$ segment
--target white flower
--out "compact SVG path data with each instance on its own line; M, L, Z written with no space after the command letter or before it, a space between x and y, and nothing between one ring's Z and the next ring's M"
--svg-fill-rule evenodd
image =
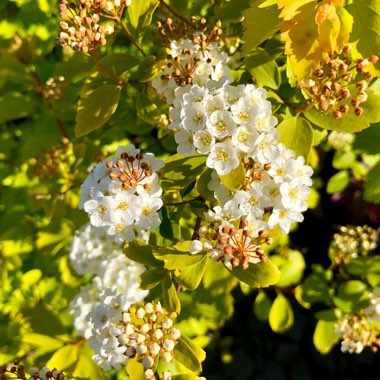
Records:
M105 220L110 219L110 215L109 198L111 197L106 197L100 194L84 203L84 210L89 214L91 223L93 225L96 227L102 226L105 224Z
M227 85L223 87L222 95L229 106L236 104L239 100L241 98L244 96L245 92L244 93L245 86L243 85L235 86Z
M227 136L231 136L233 132L234 132L236 128L236 124L230 115L230 113L226 111L219 111L217 110L212 113L209 118L207 122L207 127L211 134L217 138L221 139Z
M136 205L136 217L138 226L143 229L150 227L154 228L159 226L160 222L159 215L158 217L157 211L162 207L163 203L160 198L155 198L151 197L147 194L140 194L137 200Z
M297 178L296 178L289 182L285 182L280 185L280 192L282 196L282 202L285 208L289 209L293 211L302 212L307 209L307 205L306 200L310 192L310 188L301 184Z
M258 114L258 110L257 106L252 104L248 98L244 97L239 99L237 103L231 106L232 117L236 123L241 124L254 124L257 118Z
M254 147L255 141L256 141L258 137L258 133L256 131L252 126L248 126L242 125L236 129L232 136L232 142L234 146L235 147L243 152L247 153L251 153Z
M193 140L193 136L191 133L184 129L180 129L175 133L174 137L177 144L178 144L177 151L180 155L184 155L186 154L191 155L194 153L195 149Z
M205 127L207 119L207 115L204 108L201 103L193 103L184 107L182 112L183 122L183 126L187 131L191 132L195 132L201 130Z
M216 220L231 222L239 219L243 214L241 210L239 208L237 203L233 199L225 204L224 203L223 207L217 206L214 207L215 217Z
M300 212L292 211L285 209L274 209L270 217L269 218L268 223L269 227L273 228L274 226L278 224L282 232L286 234L290 232L290 226L292 222L302 222L304 219L303 215Z
M213 135L207 130L203 130L196 132L194 136L194 145L199 153L204 154L209 153L209 152L211 148L214 144L215 143L215 139Z
M269 163L276 159L279 155L279 150L277 146L277 137L275 133L261 133L255 143L254 152L253 150L254 155L258 162L262 164Z
M216 170L219 175L224 175L228 174L231 170L235 169L239 164L239 160L236 149L230 145L228 145L225 143L216 143L211 149L210 153L207 159L206 164L207 166Z

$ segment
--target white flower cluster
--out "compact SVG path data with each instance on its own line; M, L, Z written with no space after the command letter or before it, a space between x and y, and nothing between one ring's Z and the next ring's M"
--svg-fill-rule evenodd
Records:
M173 350L178 341L181 336L181 331L173 326L173 320L177 317L176 313L169 313L162 308L161 303L146 303L146 304L138 309L132 308L127 312L123 313L123 321L122 334L118 335L118 339L123 348L127 357L132 358L136 357L142 363L146 370L144 375L148 379L155 379L154 371L155 359L159 354L164 363L168 363L172 362L174 355ZM170 379L170 373L166 373L165 377Z
M86 338L95 353L93 360L104 369L118 368L128 360L118 348L117 333L123 310L127 310L131 305L144 299L149 292L139 288L139 277L144 270L144 266L128 259L121 251L120 246L110 240L101 228L97 228L88 223L79 230L73 241L70 256L74 269L81 274L90 273L96 275L90 284L82 288L80 294L70 303L70 312L74 317L74 325L79 334Z
M114 157L98 164L83 184L81 190L81 201L80 206L89 214L91 225L102 228L108 236L118 243L126 241L132 241L135 237L135 230L146 231L159 226L160 220L157 211L162 207L163 203L160 197L162 193L157 172L164 164L162 160L157 160L152 153L142 153L131 144L124 147L119 147Z
M360 311L358 315L353 315L345 314L335 325L335 332L338 338L342 339L341 346L341 351L344 353L359 354L363 351L365 347L370 347L372 351L377 352L380 346L380 330L379 326L380 318L380 287L375 287L369 296L370 305L364 309Z
M164 96L169 104L172 104L177 96L174 95L178 88L178 81L173 76L173 70L178 70L182 73L187 72L192 84L201 86L212 83L217 86L217 83L232 82L233 80L230 74L230 69L229 65L233 64L232 59L224 52L219 49L216 43L209 44L203 52L201 46L188 39L184 39L179 41L172 41L170 47L171 57L175 67L171 64L163 69L161 73L152 80L152 85L158 93ZM182 86L186 83L182 83L181 92L187 92L189 86Z

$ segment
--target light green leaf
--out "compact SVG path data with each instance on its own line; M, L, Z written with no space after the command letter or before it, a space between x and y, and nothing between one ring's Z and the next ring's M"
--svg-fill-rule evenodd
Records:
M214 171L211 169L207 168L199 177L197 181L197 189L199 193L202 197L203 198L208 201L215 201L214 192L209 189L208 186L211 181L211 175Z
M140 288L145 290L149 290L153 288L159 284L165 278L166 274L164 271L160 270L147 270L141 274L140 277Z
M179 314L181 310L181 306L177 293L176 289L169 275L167 275L165 279L161 282L162 290L163 302L163 306L167 311L172 312Z
M16 92L7 92L0 97L0 123L6 122L6 121L19 119L27 116L32 113L36 105L34 101L30 96Z
M192 182L199 175L206 169L206 165L205 165L207 157L202 155L202 156L185 157L177 154L170 157L166 160L164 168L161 171L161 185L165 191L165 189L175 190L176 189L181 190Z
M326 190L328 194L332 194L343 191L348 185L350 181L350 178L349 173L347 170L343 170L333 175L328 181Z
M268 87L274 89L278 89L281 83L281 78L280 73L278 67L276 63L268 53L264 49L258 48L249 55L244 61L247 71L253 76L256 85L261 86Z
M36 347L34 350L34 355L37 357L56 350L63 346L64 343L60 340L46 335L34 333L29 333L22 336L22 341L25 343L30 344Z
M345 8L350 12L354 19L353 29L350 40L352 42L357 41L357 48L364 57L368 57L372 54L378 54L380 50L380 31L379 27L380 23L380 2L377 0L356 0L349 3Z
M376 257L371 257L371 259L369 262L369 267L366 276L368 283L373 287L379 287L380 285L380 257L378 256L374 256Z
M284 254L278 255L272 255L271 258L272 262L277 266L281 274L280 278L276 285L278 288L293 286L299 283L302 278L303 274L306 265L303 254L297 250L293 250L287 249Z
M127 247L124 248L124 252L127 257L131 260L140 263L149 267L157 268L161 268L163 266L161 262L154 257L152 251L152 246L148 245L143 242L137 240L133 240L135 241L129 243Z
M229 174L220 176L219 177L224 185L229 189L231 190L238 189L244 185L246 180L244 166L240 163L237 168L233 169Z
M181 336L180 340L179 340L174 349L174 358L179 362L192 371L197 372L202 370L201 362L205 359L205 352L200 348L193 343L190 339L185 336Z
M72 345L67 345L57 350L45 365L49 368L57 368L61 370L66 370L73 366L78 360L79 354L79 346L74 344Z
M280 135L279 142L283 143L289 149L294 150L297 156L304 156L306 163L308 160L313 141L313 132L311 127L308 121L301 117L292 117L284 120L278 125L277 130Z
M294 320L294 316L292 307L289 301L284 295L280 293L274 301L270 310L269 317L269 323L272 330L277 333L283 333L289 330L293 326Z
M250 7L250 0L235 0L228 2L222 2L220 7L216 9L215 17L223 22L227 20L234 22L240 21L242 12L246 9Z
M264 262L262 262L255 264L250 264L248 269L244 270L239 267L234 268L231 272L236 278L254 288L261 288L276 284L280 276L280 272L276 266L268 259Z
M243 50L246 55L248 53L253 49L266 40L272 37L275 32L279 30L280 26L280 21L279 16L280 12L275 1L253 0L250 7L243 14L244 16L243 25L245 29L243 36L245 42Z
M175 271L175 277L178 283L187 289L192 290L196 289L199 285L203 277L207 262L207 255L204 255L202 260L197 263L193 265L182 268L180 267L179 271Z
M111 73L117 77L119 77L123 74L139 64L140 60L132 55L121 53L114 53L109 55L108 55L101 59L98 63L98 67L105 68L107 73Z
M161 113L158 108L155 102L149 97L142 93L137 97L136 105L137 113L138 117L147 123L153 125L157 124L159 122Z
M145 57L141 62L138 69L139 79L140 82L146 82L150 81L160 73L163 68L166 64L166 61L162 60L158 60L155 56L151 55Z
M272 305L272 302L269 296L263 291L259 291L259 292L255 300L253 309L256 316L259 320L263 322L267 321L269 317L269 313Z
M103 373L100 367L93 362L92 357L94 353L87 343L84 343L80 348L79 356L77 364L72 374L74 377L78 377L82 380L86 379L87 380L104 380L105 378Z
M127 365L127 371L130 380L146 380L145 373L145 369L142 363L138 362L137 359L129 359Z
M334 130L353 133L358 132L369 127L371 123L376 123L380 121L380 108L378 105L380 102L380 95L375 94L370 88L367 90L368 100L360 105L364 111L361 116L356 116L354 113L350 112L344 115L341 119L337 120L329 113L324 113L313 107L313 108L305 112L304 115L308 120L322 128L330 130Z
M335 305L339 308L345 312L358 312L362 308L367 306L369 302L368 295L369 292L367 286L362 282L358 280L351 280L339 284L337 296L333 298Z
M364 185L364 199L369 202L373 203L378 204L380 203L380 163L378 163L375 167L370 170L368 174L368 178L365 184Z
M316 348L321 354L328 354L334 346L339 340L335 332L335 322L331 321L319 320L317 323L313 336L313 341Z
M120 99L120 86L112 85L106 85L99 87L87 97L79 101L77 111L75 133L77 137L81 137L101 127L109 120L116 110Z

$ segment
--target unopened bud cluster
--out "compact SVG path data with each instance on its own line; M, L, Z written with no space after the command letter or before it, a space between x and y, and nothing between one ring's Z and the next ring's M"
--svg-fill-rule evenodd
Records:
M143 365L146 370L145 374L147 379L154 379L154 372L158 362L159 356L164 363L171 363L174 357L174 348L181 336L181 331L173 326L173 322L177 315L176 313L169 313L161 306L160 302L149 302L138 308L134 307L130 308L128 312L123 312L122 333L118 338L120 345L126 347L125 355L129 358L137 358Z
M266 261L267 258L261 246L265 244L269 245L272 244L272 240L265 231L261 230L256 233L249 224L248 220L244 219L239 222L239 229L225 224L221 224L215 221L206 227L201 227L199 231L199 240L192 240L189 250L191 254L196 254L200 252L208 252L210 256L213 260L220 261L231 271L234 267L240 267L245 270L249 267L250 263L254 264Z
M38 156L31 159L29 163L32 169L34 175L40 178L51 178L55 177L66 178L70 172L69 167L75 162L75 157L73 149L73 145L67 138L63 138L61 143L54 145L49 149L44 151Z
M338 233L334 234L333 239L329 248L329 254L330 258L334 259L336 263L340 264L345 263L359 256L366 256L377 247L377 234L376 230L368 226L349 226L340 226Z
M183 28L185 24L177 28L171 19L168 19L165 25L158 23L159 30L170 49L170 54L167 55L167 65L158 76L153 79L152 84L158 94L163 94L170 105L174 100L174 92L176 88L194 84L203 85L207 83L210 79L214 81L224 80L232 81L229 65L232 61L224 51L223 53L217 43L221 32L221 24L218 20L214 27L208 32L205 19L201 19L198 28L194 22L194 27L188 32L188 27Z
M62 75L57 77L51 77L42 85L37 89L40 94L46 99L51 100L58 100L62 98L63 94L63 87L65 79Z
M378 62L378 58L375 54L368 58L364 58L353 60L351 54L352 47L346 46L342 51L331 54L327 60L321 62L319 67L315 70L310 78L304 79L298 83L298 87L302 89L312 103L316 105L321 112L327 112L331 110L331 113L335 119L341 119L345 113L352 112L358 116L362 115L364 111L361 105L367 100L368 96L366 90L373 78L371 74L368 70L368 64Z
M97 165L82 186L80 206L89 214L91 224L96 227L100 227L117 242L132 241L135 237L135 228L140 231L159 226L160 220L157 212L162 206L161 194L162 190L159 184L159 179L156 172L163 167L163 161L157 160L152 153L142 153L131 144L124 147L119 147L117 152L113 158L107 159Z
M56 369L51 370L47 367L43 367L40 371L37 367L30 368L28 372L26 372L24 367L19 360L14 360L13 362L6 365L0 367L0 380L12 379L27 380L65 380L64 374L60 371ZM17 376L16 378L13 376Z
M373 352L377 352L380 346L380 330L374 325L372 319L364 312L359 313L361 314L355 315L348 314L343 316L344 317L335 324L335 331L338 337L342 339L341 346L342 353L359 354L363 351L365 347L369 347Z
M113 19L120 18L125 6L130 5L131 1L127 0L79 0L70 3L66 0L62 0L60 4L60 14L61 18L60 25L61 31L59 37L60 44L63 46L69 46L74 50L86 53L106 44L106 37L114 33L114 28L112 24L101 25L102 18Z

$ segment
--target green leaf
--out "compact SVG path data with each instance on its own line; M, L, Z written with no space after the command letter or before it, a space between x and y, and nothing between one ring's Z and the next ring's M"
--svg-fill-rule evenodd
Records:
M206 356L204 351L193 343L190 339L185 336L181 336L179 340L174 349L174 356L175 360L176 360L182 364L187 368L194 372L198 372L202 370L201 362L205 359Z
M78 360L79 354L79 346L74 344L72 345L67 345L57 350L45 365L49 368L57 368L61 370L66 370L75 365Z
M311 303L315 303L319 302L324 303L329 303L330 299L330 294L329 287L327 283L327 274L325 270L319 266L313 266L313 273L308 276L300 286L301 292L301 298L304 302Z
M180 245L176 245L172 247L156 248L152 251L155 258L161 261L164 261L164 268L170 270L180 269L194 265L202 261L205 256L204 254L197 254L193 255L189 253L188 248L190 242L184 242ZM186 251L182 249L186 247Z
M369 262L369 267L366 276L368 283L373 287L379 287L380 285L380 257L378 256L374 256L376 257L371 257L371 259Z
M145 290L149 290L161 283L161 282L165 277L166 276L166 272L161 270L147 270L141 274L140 277L140 288Z
M172 312L179 314L181 309L180 301L179 300L176 289L169 275L166 275L166 278L161 282L162 290L163 302L163 306L167 311Z
M352 150L349 150L345 151L337 151L334 156L332 164L333 167L339 170L344 169L349 169L352 167L356 160L356 155Z
M145 373L145 369L142 363L138 362L136 358L128 360L127 367L127 371L130 380L146 380Z
M106 85L99 87L87 97L79 101L77 111L75 133L77 137L81 137L101 127L109 120L116 110L119 102L121 87L114 85Z
M64 343L60 340L46 335L34 333L29 333L22 336L22 341L25 343L30 344L36 347L33 351L35 356L37 357L56 350L63 346Z
M229 189L231 190L238 189L244 185L246 180L244 167L242 163L240 163L237 168L233 169L229 174L220 176L219 177L224 185Z
M368 202L379 204L380 202L380 163L378 163L375 167L370 170L368 174L368 178L365 184L364 185L364 199Z
M150 81L160 73L163 68L166 64L167 63L163 60L158 60L155 56L152 55L146 56L140 64L138 69L139 81L142 82L146 82Z
M139 41L141 41L142 36L146 29L151 23L153 14L160 2L159 0L147 0L143 1L132 1L132 3L127 9L129 17L131 28L131 33L133 37Z
M176 189L181 190L192 182L199 175L206 169L206 165L205 165L207 157L202 155L202 156L185 157L177 154L170 157L166 160L164 168L161 171L161 185L165 191L165 189L176 190Z
M272 37L274 33L280 29L280 22L279 16L280 12L275 1L253 0L250 7L244 13L243 25L245 29L243 36L245 42L243 50L246 55L248 53L253 49L266 40Z
M280 272L276 266L268 259L264 262L262 262L255 264L250 264L248 269L244 270L239 267L234 268L231 272L236 278L254 288L261 288L276 284L280 276Z
M137 113L138 117L147 123L153 125L157 124L159 122L161 113L158 108L155 102L151 100L151 98L142 93L137 97L136 105Z
M283 143L288 149L294 150L297 156L303 156L307 163L313 142L313 131L308 121L301 117L292 117L284 120L278 125L277 130L280 135L279 142Z
M369 154L376 154L380 153L380 148L379 144L380 138L380 123L376 123L369 128L363 131L357 135L353 145L353 149Z
M335 332L335 322L331 321L319 320L317 323L313 336L313 341L316 348L321 354L328 354L336 343L337 343L339 339Z
M357 48L364 57L368 57L372 54L377 54L380 50L380 31L379 27L380 23L380 3L376 0L356 0L351 2L345 8L350 12L354 19L353 29L350 40L352 42L357 41Z
M222 2L220 7L216 9L215 16L215 17L223 22L224 21L229 20L233 22L240 22L241 14L245 9L249 8L250 4L250 0L233 0L235 1L227 2Z
M193 265L182 268L179 269L179 274L175 273L175 277L178 283L187 289L192 290L196 289L199 285L203 277L207 262L207 255L204 255L202 260L197 263Z
M84 343L80 348L78 361L76 366L72 373L73 376L81 379L82 380L86 379L87 380L104 380L105 378L103 373L100 367L93 362L92 357L94 353L87 343Z
M161 223L159 227L159 231L162 237L169 240L173 240L174 234L173 228L171 222L167 209L164 205L160 210L161 216Z
M276 63L268 53L264 49L258 48L244 59L245 66L247 71L254 77L256 85L261 86L268 87L274 89L278 89L281 83L281 76L278 67Z
M8 92L0 97L0 123L6 122L6 121L19 119L27 116L31 114L35 108L36 105L34 101L30 96L16 92Z
M272 330L277 333L283 333L289 330L293 326L294 320L294 316L292 307L288 299L284 295L280 293L276 298L273 303L269 313L269 323Z
M328 194L332 194L343 191L348 185L350 181L350 178L349 173L347 170L343 170L333 175L328 181L326 190Z
M213 191L209 190L208 186L212 179L211 174L212 176L213 170L208 168L200 175L200 176L197 181L197 189L200 195L206 200L211 202L215 200L214 193Z
M101 59L98 63L98 67L103 67L106 69L107 73L111 73L117 77L119 77L123 74L139 64L140 60L132 55L121 53L115 53L108 55Z
M369 302L368 297L369 292L367 286L362 282L358 280L350 280L339 285L338 290L337 296L333 298L335 305L339 308L345 312L358 312L362 308L367 306Z
M368 270L371 266L371 259L372 258L368 257L359 256L359 257L353 259L347 262L344 266L345 271L350 275L360 277L365 276Z
M264 322L268 320L270 311L272 304L272 302L269 296L263 291L259 291L257 296L255 300L253 309L256 316L260 321Z
M297 285L302 278L306 265L304 258L301 252L294 250L287 249L284 254L278 255L271 255L271 259L273 263L277 266L281 274L280 278L276 285L279 288L292 286Z
M308 120L322 128L330 130L334 130L353 133L358 132L369 127L371 123L376 123L380 121L380 107L377 106L380 102L380 95L375 94L370 88L367 90L368 100L360 105L364 111L361 116L356 116L354 113L350 112L344 115L341 119L337 120L329 113L324 113L313 107L313 108L305 112L304 115Z
M135 240L132 242L130 242L128 246L124 248L124 252L127 257L131 260L140 263L149 267L157 268L161 268L163 266L161 262L154 257L152 251L152 247L140 241Z

